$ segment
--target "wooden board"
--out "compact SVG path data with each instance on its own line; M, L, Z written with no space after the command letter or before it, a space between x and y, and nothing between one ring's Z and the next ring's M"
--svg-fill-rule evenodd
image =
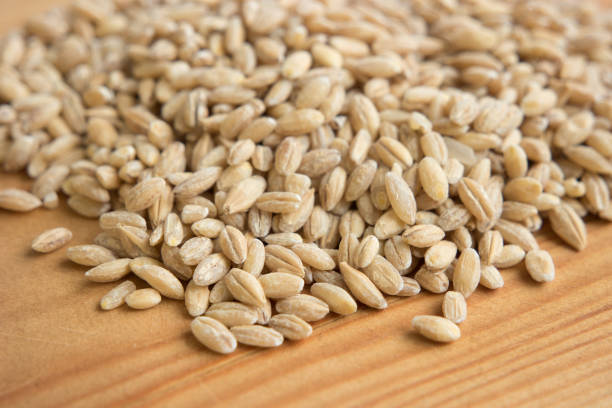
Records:
M261 407L282 406L448 406L452 407L543 406L593 407L612 405L612 227L598 221L589 225L589 247L579 254L567 248L547 230L539 235L541 246L551 251L557 267L557 279L544 285L531 282L523 267L503 271L506 287L496 291L479 289L469 300L469 319L461 325L462 339L454 344L441 346L422 339L410 331L410 320L415 314L439 313L442 296L423 294L411 299L393 299L387 311L361 311L347 318L330 317L315 325L315 333L310 339L271 350L242 347L231 356L219 356L201 347L189 333L189 320L181 302L165 300L161 306L144 312L123 308L110 312L99 311L97 301L113 284L92 284L82 277L84 269L67 262L64 249L48 255L33 254L29 249L31 240L44 229L65 225L75 233L71 244L89 243L98 231L96 221L77 218L63 206L58 211L37 210L30 214L0 213L0 407L39 407L236 406ZM44 8L49 1L28 1L18 10L6 0L0 0L2 27L19 24L26 13ZM16 186L27 188L30 182L23 176L1 175L0 188Z

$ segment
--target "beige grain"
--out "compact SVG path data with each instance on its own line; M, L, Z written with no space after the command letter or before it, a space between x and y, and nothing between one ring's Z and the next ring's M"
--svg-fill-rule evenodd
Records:
M100 264L85 272L85 277L89 280L95 282L112 282L120 279L130 273L130 263L131 259L122 258L113 260Z
M451 241L442 240L426 250L424 257L425 265L432 270L446 269L455 258L457 251L457 246Z
M230 328L234 326L254 324L257 320L258 316L256 309L254 307L235 302L220 302L211 305L206 312L205 316L212 318L222 323L226 326Z
M291 246L291 250L298 255L301 260L304 264L308 265L320 270L332 270L336 265L335 261L324 251L315 244L302 243Z
M137 266L131 264L130 266L135 275L144 280L155 289L159 291L163 296L174 299L184 299L184 289L182 283L167 269L158 265L148 264Z
M179 255L183 263L191 266L199 264L204 258L211 254L214 248L213 243L209 238L201 237L195 237L188 240L182 244L179 251Z
M205 313L208 307L209 303L210 291L207 286L200 286L196 285L194 281L190 280L186 287L184 296L186 309L190 316L195 317L200 316Z
M339 286L331 283L319 282L313 284L310 289L311 294L325 302L329 307L330 311L342 315L353 314L357 309L357 305L355 301L352 297L346 290Z
M60 227L58 228L51 229L42 233L33 240L31 246L34 251L42 253L47 253L55 251L63 246L72 239L72 232L64 227Z
M259 210L274 213L286 213L295 211L298 209L301 202L301 198L298 194L291 192L265 192L257 200L255 204Z
M271 347L279 347L283 342L283 335L272 328L250 324L252 325L245 325L235 326L230 329L231 332L239 343L251 346L268 348Z
M426 290L433 293L444 293L448 290L449 284L449 279L447 275L442 270L441 272L435 271L431 271L424 267L422 267L415 273L414 278L421 287Z
M423 336L431 340L438 342L446 343L455 341L459 339L461 334L458 326L451 321L445 318L437 316L420 315L414 317L412 321L412 328Z
M321 320L324 317L329 313L329 307L325 302L313 296L305 294L299 294L279 300L275 306L277 312L287 314L293 314L308 322Z
M417 207L413 192L403 178L392 172L388 172L385 176L385 186L387 195L391 206L398 217L404 222L409 225L413 225L416 221L416 215Z
M159 177L154 177L140 182L129 190L125 198L126 202L126 207L128 211L137 212L151 207L160 196L165 185L165 181Z
M195 337L206 347L218 353L225 354L233 353L237 346L237 341L234 335L230 332L226 326L212 318L201 316L194 319L191 323L191 330Z
M443 301L442 310L444 317L454 323L458 324L462 322L466 319L467 315L467 305L466 301L464 297L460 292L453 291L449 291L445 293Z
M272 272L260 276L258 279L262 287L266 297L273 299L285 298L299 294L302 290L304 286L304 279L294 274L283 272Z
M505 242L518 245L526 251L539 248L536 240L532 233L525 227L520 224L502 219L499 219L495 225L495 229L500 232Z
M282 314L282 313L271 317L268 323L269 327L282 334L284 338L295 341L304 339L308 337L312 334L312 326L299 317L293 314Z
M444 231L436 225L431 225L424 224L420 225L416 225L405 230L401 238L409 245L419 248L425 248L430 247L444 238Z
M157 305L161 302L162 298L160 294L157 290L150 288L144 289L139 289L132 292L128 294L125 298L125 302L130 308L142 310L151 308Z
M223 279L229 291L234 298L246 304L258 307L265 307L266 299L263 287L256 277L243 270L236 268L232 268Z
M42 205L42 201L34 195L26 191L13 188L0 190L0 208L7 210L18 212L26 212L34 210Z
M200 286L207 286L215 283L221 280L228 272L230 268L230 261L222 254L218 253L214 253L207 256L198 264L193 273L193 281Z
M387 303L383 295L373 282L363 273L355 269L345 262L340 262L340 269L343 278L351 293L358 300L368 306L378 309L383 309L387 307Z
M555 276L555 270L552 258L547 251L539 249L535 249L527 252L525 256L525 264L527 271L533 280L537 282L548 282L553 280Z
M419 175L419 180L426 194L435 201L439 202L448 198L448 180L444 172L437 161L429 157L424 157L419 163L418 171Z
M480 280L480 258L478 254L474 249L469 248L462 251L455 265L453 277L453 288L467 298L474 292Z
M504 245L502 249L498 255L495 259L493 265L498 268L508 268L516 265L522 261L525 256L525 250L518 245L511 244L509 245Z
M106 262L112 261L116 258L112 251L102 246L90 244L92 245L81 245L69 247L66 252L67 257L73 262L81 265L90 266L96 266Z
M485 232L481 238L478 245L478 251L481 259L484 265L491 265L497 258L500 254L503 247L503 238L500 232L494 230L490 230Z
M400 296L406 297L415 296L420 293L421 289L420 285L417 280L406 276L402 276L403 284L402 290L395 295Z
M498 289L504 286L504 281L502 275L496 267L492 265L482 265L481 270L480 285L481 285L489 289Z
M132 281L126 280L112 289L103 296L100 301L100 306L102 310L111 310L116 308L124 304L127 296L136 290L136 285Z
M564 203L559 206L554 208L553 208L549 215L549 217L553 231L564 241L578 251L585 249L587 243L586 230L583 220L577 215L575 210L570 206Z
M247 252L247 243L246 239L240 230L232 226L228 225L221 232L219 236L219 244L223 253L229 260L235 264L241 264L246 260Z
M304 267L300 258L296 253L289 249L279 245L267 245L265 248L265 264L268 269L275 272L287 272L304 278Z

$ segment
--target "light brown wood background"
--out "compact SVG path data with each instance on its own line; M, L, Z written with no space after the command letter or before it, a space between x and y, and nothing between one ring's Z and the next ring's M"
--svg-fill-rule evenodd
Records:
M29 249L31 240L45 229L64 225L74 232L73 244L89 243L97 232L97 222L77 218L64 207L54 212L40 209L30 214L13 214L0 210L0 407L127 407L238 406L253 407L292 406L332 406L376 407L381 406L583 407L612 406L612 226L597 221L589 225L589 246L580 254L566 248L547 230L540 235L541 246L551 251L557 267L557 279L544 285L532 282L522 267L502 272L507 286L497 291L479 289L469 300L469 317L461 326L463 339L453 344L441 346L422 339L410 332L410 320L415 314L439 313L442 296L423 294L411 299L393 299L387 311L361 311L344 319L332 316L315 325L315 333L310 339L271 350L241 347L231 356L219 356L201 347L190 334L188 317L181 302L165 300L161 306L143 312L123 308L110 312L99 311L97 301L113 284L90 284L81 276L85 269L67 262L64 249L48 255L34 255ZM27 14L61 2L48 0L0 1L0 31L19 24ZM4 175L0 175L0 188L30 185L26 177Z

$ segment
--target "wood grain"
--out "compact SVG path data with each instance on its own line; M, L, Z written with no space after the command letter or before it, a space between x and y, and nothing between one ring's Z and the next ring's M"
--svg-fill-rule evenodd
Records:
M114 285L88 283L82 276L84 269L67 262L64 249L48 255L35 254L29 250L31 240L45 229L64 225L74 232L73 244L89 243L97 232L97 222L76 217L63 205L58 211L37 210L30 214L0 213L0 407L119 407L246 406L250 407L291 406L331 406L376 407L382 406L583 407L611 406L612 388L612 254L608 243L612 240L612 226L597 221L588 225L589 246L579 254L565 247L546 229L539 237L541 246L551 251L557 267L557 278L549 284L536 284L529 279L523 267L503 271L506 287L496 291L478 289L469 300L468 320L461 324L462 340L441 346L422 339L410 331L410 319L418 313L439 313L443 297L424 293L412 299L393 299L387 311L364 311L345 318L331 317L317 324L314 335L304 342L289 342L277 349L264 351L242 346L231 356L219 356L202 348L189 333L189 318L180 302L165 300L160 306L144 312L123 308L110 312L99 311L97 300ZM21 7L2 7L0 18L3 27L18 25L26 14L48 7L49 0L25 1ZM26 177L0 175L0 188L30 185Z

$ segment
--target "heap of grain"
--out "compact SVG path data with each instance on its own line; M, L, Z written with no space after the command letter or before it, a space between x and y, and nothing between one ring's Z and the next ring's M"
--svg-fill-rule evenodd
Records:
M547 219L558 236L578 251L587 245L584 217L591 214L609 221L612 217L609 188L612 182L612 59L610 14L584 2L415 0L411 1L218 0L188 1L79 0L69 7L34 17L21 29L7 35L0 44L0 159L5 171L24 171L35 180L30 192L12 189L0 191L0 208L18 211L57 207L59 192L68 196L67 204L78 214L99 219L102 231L91 245L68 248L69 259L92 267L84 276L95 282L114 282L135 275L151 287L141 289L126 279L100 300L104 311L126 304L139 309L156 306L163 298L184 299L195 336L212 351L231 353L239 343L269 347L311 335L311 324L331 312L344 315L356 312L358 303L381 310L387 306L386 296L416 296L422 289L444 295L443 316L415 316L412 327L437 342L460 338L458 325L467 315L466 299L480 286L496 290L504 285L500 270L523 262L533 279L543 283L555 278L551 255L540 249L533 234ZM35 240L35 249L50 252L71 239L69 231L53 230Z

